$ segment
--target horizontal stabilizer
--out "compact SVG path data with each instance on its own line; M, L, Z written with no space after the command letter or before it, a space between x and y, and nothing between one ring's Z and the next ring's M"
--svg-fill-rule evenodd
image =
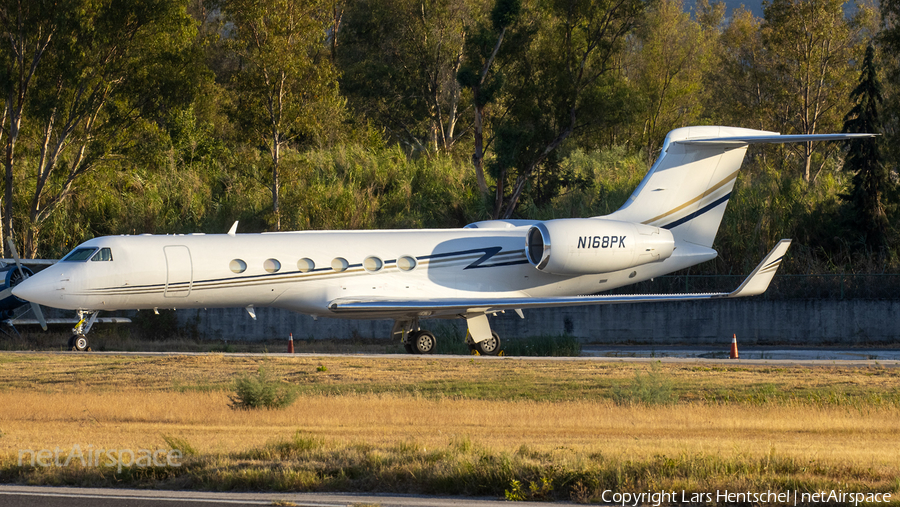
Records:
M792 241L782 239L735 291L729 293L632 295L604 295L565 297L529 298L518 297L512 298L450 298L411 300L403 300L376 298L339 298L329 303L329 309L336 314L394 314L406 312L410 315L426 317L485 313L489 314L509 310L609 304L688 301L743 297L761 294L766 290Z
M738 147L753 144L813 142L818 141L836 141L867 138L874 137L876 134L862 133L853 134L845 133L839 134L821 134L799 135L776 135L720 137L695 139L686 139L674 141L679 144L690 145L703 145L725 147Z

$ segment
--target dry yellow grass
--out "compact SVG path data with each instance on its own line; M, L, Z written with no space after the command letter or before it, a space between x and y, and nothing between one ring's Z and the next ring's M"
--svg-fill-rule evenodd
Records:
M655 463L659 456L680 457L681 467L710 462L709 468L687 482L688 487L712 487L728 479L717 463L748 463L762 471L769 457L821 468L808 477L786 477L783 472L759 472L753 484L784 484L794 480L855 484L855 488L879 487L900 494L900 482L885 478L900 477L900 452L895 445L900 429L900 405L897 401L898 370L883 369L749 367L741 365L661 365L659 372L676 385L680 402L661 406L613 403L609 393L635 379L635 371L648 371L648 366L584 361L494 360L459 358L404 358L390 359L315 357L274 358L219 356L132 357L81 355L0 354L0 464L9 471L20 449L152 449L167 448L166 436L184 440L204 456L222 456L227 468L259 467L259 473L276 473L261 483L296 489L296 483L280 481L277 464L247 465L242 457L278 442L290 441L298 431L341 456L340 449L355 449L359 460L392 453L391 449L421 449L413 461L427 463L427 449L445 453L464 440L497 456L507 453L528 461L531 452L541 453L541 467L553 455L576 473L582 461L595 468L606 461ZM298 400L287 409L239 411L228 408L230 386L236 376L255 372L263 364L272 376L302 389ZM242 478L229 487L265 487ZM223 480L208 472L199 482ZM246 472L236 472L224 480L233 481ZM623 483L650 487L655 482L631 483Z
M426 447L442 447L461 437L492 449L511 452L524 445L543 452L565 447L571 450L640 459L662 454L697 453L757 457L771 454L857 466L900 469L898 450L891 445L900 433L900 410L892 407L864 412L843 407L706 405L693 403L659 407L619 406L609 402L573 402L493 401L449 399L437 400L387 394L324 396L302 396L286 410L235 411L228 408L227 396L221 392L147 393L133 390L122 392L43 393L15 391L0 392L0 424L2 451L8 455L20 449L68 449L75 445L99 448L165 448L164 435L182 437L203 453L231 453L258 448L271 441L289 439L297 431L332 442L347 444L366 443L381 447L410 441Z

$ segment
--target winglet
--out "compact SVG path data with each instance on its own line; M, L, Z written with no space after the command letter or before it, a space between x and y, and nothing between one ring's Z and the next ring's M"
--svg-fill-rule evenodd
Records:
M732 298L758 295L763 293L767 289L791 243L791 239L782 239L770 252L738 288L725 297Z

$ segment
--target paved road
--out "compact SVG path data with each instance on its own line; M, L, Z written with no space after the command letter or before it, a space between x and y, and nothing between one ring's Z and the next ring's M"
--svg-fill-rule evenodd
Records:
M0 485L0 505L7 507L184 507L192 506L205 507L233 507L237 505L279 505L307 507L349 507L362 505L369 506L392 507L494 507L508 503L499 499L463 497L447 497L363 495L320 493L235 493L84 488ZM535 506L548 505L548 502L516 502L517 506Z
M747 348L739 347L739 359L728 359L730 343L718 348L710 347L599 346L585 346L581 357L499 357L481 356L480 360L569 361L621 362L654 362L694 364L784 366L873 367L900 367L900 349L887 349L767 348L759 347ZM345 358L359 357L392 359L397 360L472 359L470 356L387 354L298 354L276 353L226 353L230 357L299 357L322 358L326 357ZM52 351L2 351L0 354L42 354L53 355L86 354L117 356L188 356L219 355L223 353L187 352L86 352Z

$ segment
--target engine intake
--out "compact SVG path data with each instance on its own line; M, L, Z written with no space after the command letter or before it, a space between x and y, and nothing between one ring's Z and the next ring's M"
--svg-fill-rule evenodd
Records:
M674 238L670 230L639 224L602 219L561 219L537 223L530 228L526 235L526 255L530 263L540 270L551 274L570 275L596 274L612 272L666 259L674 252Z

